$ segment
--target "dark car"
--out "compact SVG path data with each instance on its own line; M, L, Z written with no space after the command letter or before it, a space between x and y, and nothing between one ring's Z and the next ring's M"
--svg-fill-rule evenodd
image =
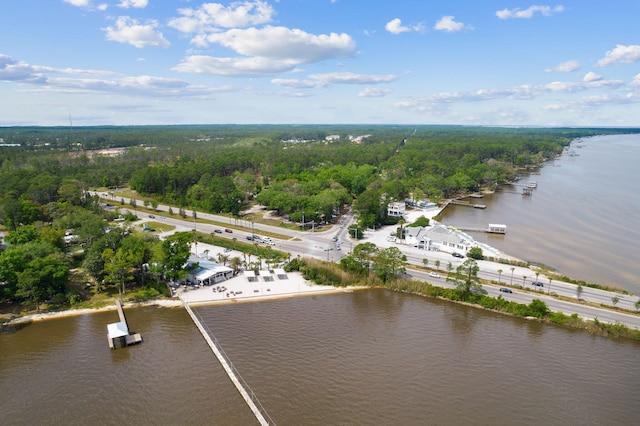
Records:
M226 230L225 228L225 232L228 233L232 233L232 230L227 228Z
M452 255L453 256L457 258L464 258L464 255L460 253L456 252L453 252Z
M498 290L501 292L508 293L512 293L512 290L508 288L504 287L502 287Z
M532 281L532 285L539 287L544 287L544 284L542 282L538 281L534 281L533 283Z
M253 236L249 235L245 237L247 238L246 239L250 241L254 240L253 239Z
M222 231L218 229L215 229L214 232L220 234L222 233Z

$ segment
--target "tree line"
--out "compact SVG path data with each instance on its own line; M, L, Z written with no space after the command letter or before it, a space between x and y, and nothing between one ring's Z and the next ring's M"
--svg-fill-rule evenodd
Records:
M78 298L64 287L73 268L85 269L96 283L105 283L114 288L162 280L141 265L163 265L162 281L172 274L166 247L146 234L120 234L117 229L108 230L114 214L105 211L87 192L89 188L113 189L127 185L155 203L164 203L199 211L239 215L252 203L259 203L296 222L332 223L349 207L358 215L358 225L349 231L356 237L367 227L375 227L394 220L387 216L386 204L396 200L429 198L434 201L483 188L492 188L514 179L521 168L534 167L557 154L574 138L598 134L638 131L630 129L524 129L422 126L143 126L68 128L0 128L0 138L9 146L0 144L0 223L6 235L0 259L0 292L5 300L15 300L38 304L44 300ZM71 231L84 246L72 252L64 238ZM100 154L99 149L123 148L114 154ZM392 260L397 253L383 253Z

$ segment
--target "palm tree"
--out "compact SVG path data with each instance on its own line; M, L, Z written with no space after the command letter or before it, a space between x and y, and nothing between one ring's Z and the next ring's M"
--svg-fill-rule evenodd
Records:
M230 265L233 269L234 270L234 274L235 276L238 272L242 263L242 261L239 256L238 258L237 256L230 259Z
M236 247L236 243L237 239L235 236L233 239L232 237L233 245L233 249L235 252Z
M424 266L427 267L429 263L429 260L426 258L424 258L423 261Z
M515 268L516 267L511 267L511 281L510 283L512 286L513 282L513 276Z
M525 286L525 282L527 278L527 276L523 276L523 289Z
M440 264L440 260L436 260L435 263L436 269L439 270Z
M499 275L498 281L499 285L501 281L501 274L503 271L502 269L498 269L497 271Z

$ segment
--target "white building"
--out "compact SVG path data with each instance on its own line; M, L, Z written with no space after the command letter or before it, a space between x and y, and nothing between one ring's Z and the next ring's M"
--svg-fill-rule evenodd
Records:
M202 285L210 285L228 280L233 277L233 269L209 260L195 256L191 256L187 263L188 267L198 264L189 272L188 281L193 284Z
M404 244L416 247L420 249L432 251L440 251L450 253L456 252L464 254L474 245L470 241L447 227L443 225L437 225L426 227L406 227Z
M388 204L387 211L388 209L387 213L389 217L403 217L405 213L406 207L405 203L403 202L393 202Z

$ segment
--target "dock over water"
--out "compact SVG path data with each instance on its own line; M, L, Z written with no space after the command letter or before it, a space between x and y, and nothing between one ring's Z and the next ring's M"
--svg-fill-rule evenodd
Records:
M142 338L140 334L131 332L129 330L125 315L120 300L116 300L116 305L120 321L119 322L113 323L107 325L109 347L112 349L121 348L142 342Z
M233 365L219 346L214 336L208 331L188 304L185 299L181 298L184 307L191 318L225 371L255 416L260 425L265 426L275 423L268 415L253 392L240 376Z

